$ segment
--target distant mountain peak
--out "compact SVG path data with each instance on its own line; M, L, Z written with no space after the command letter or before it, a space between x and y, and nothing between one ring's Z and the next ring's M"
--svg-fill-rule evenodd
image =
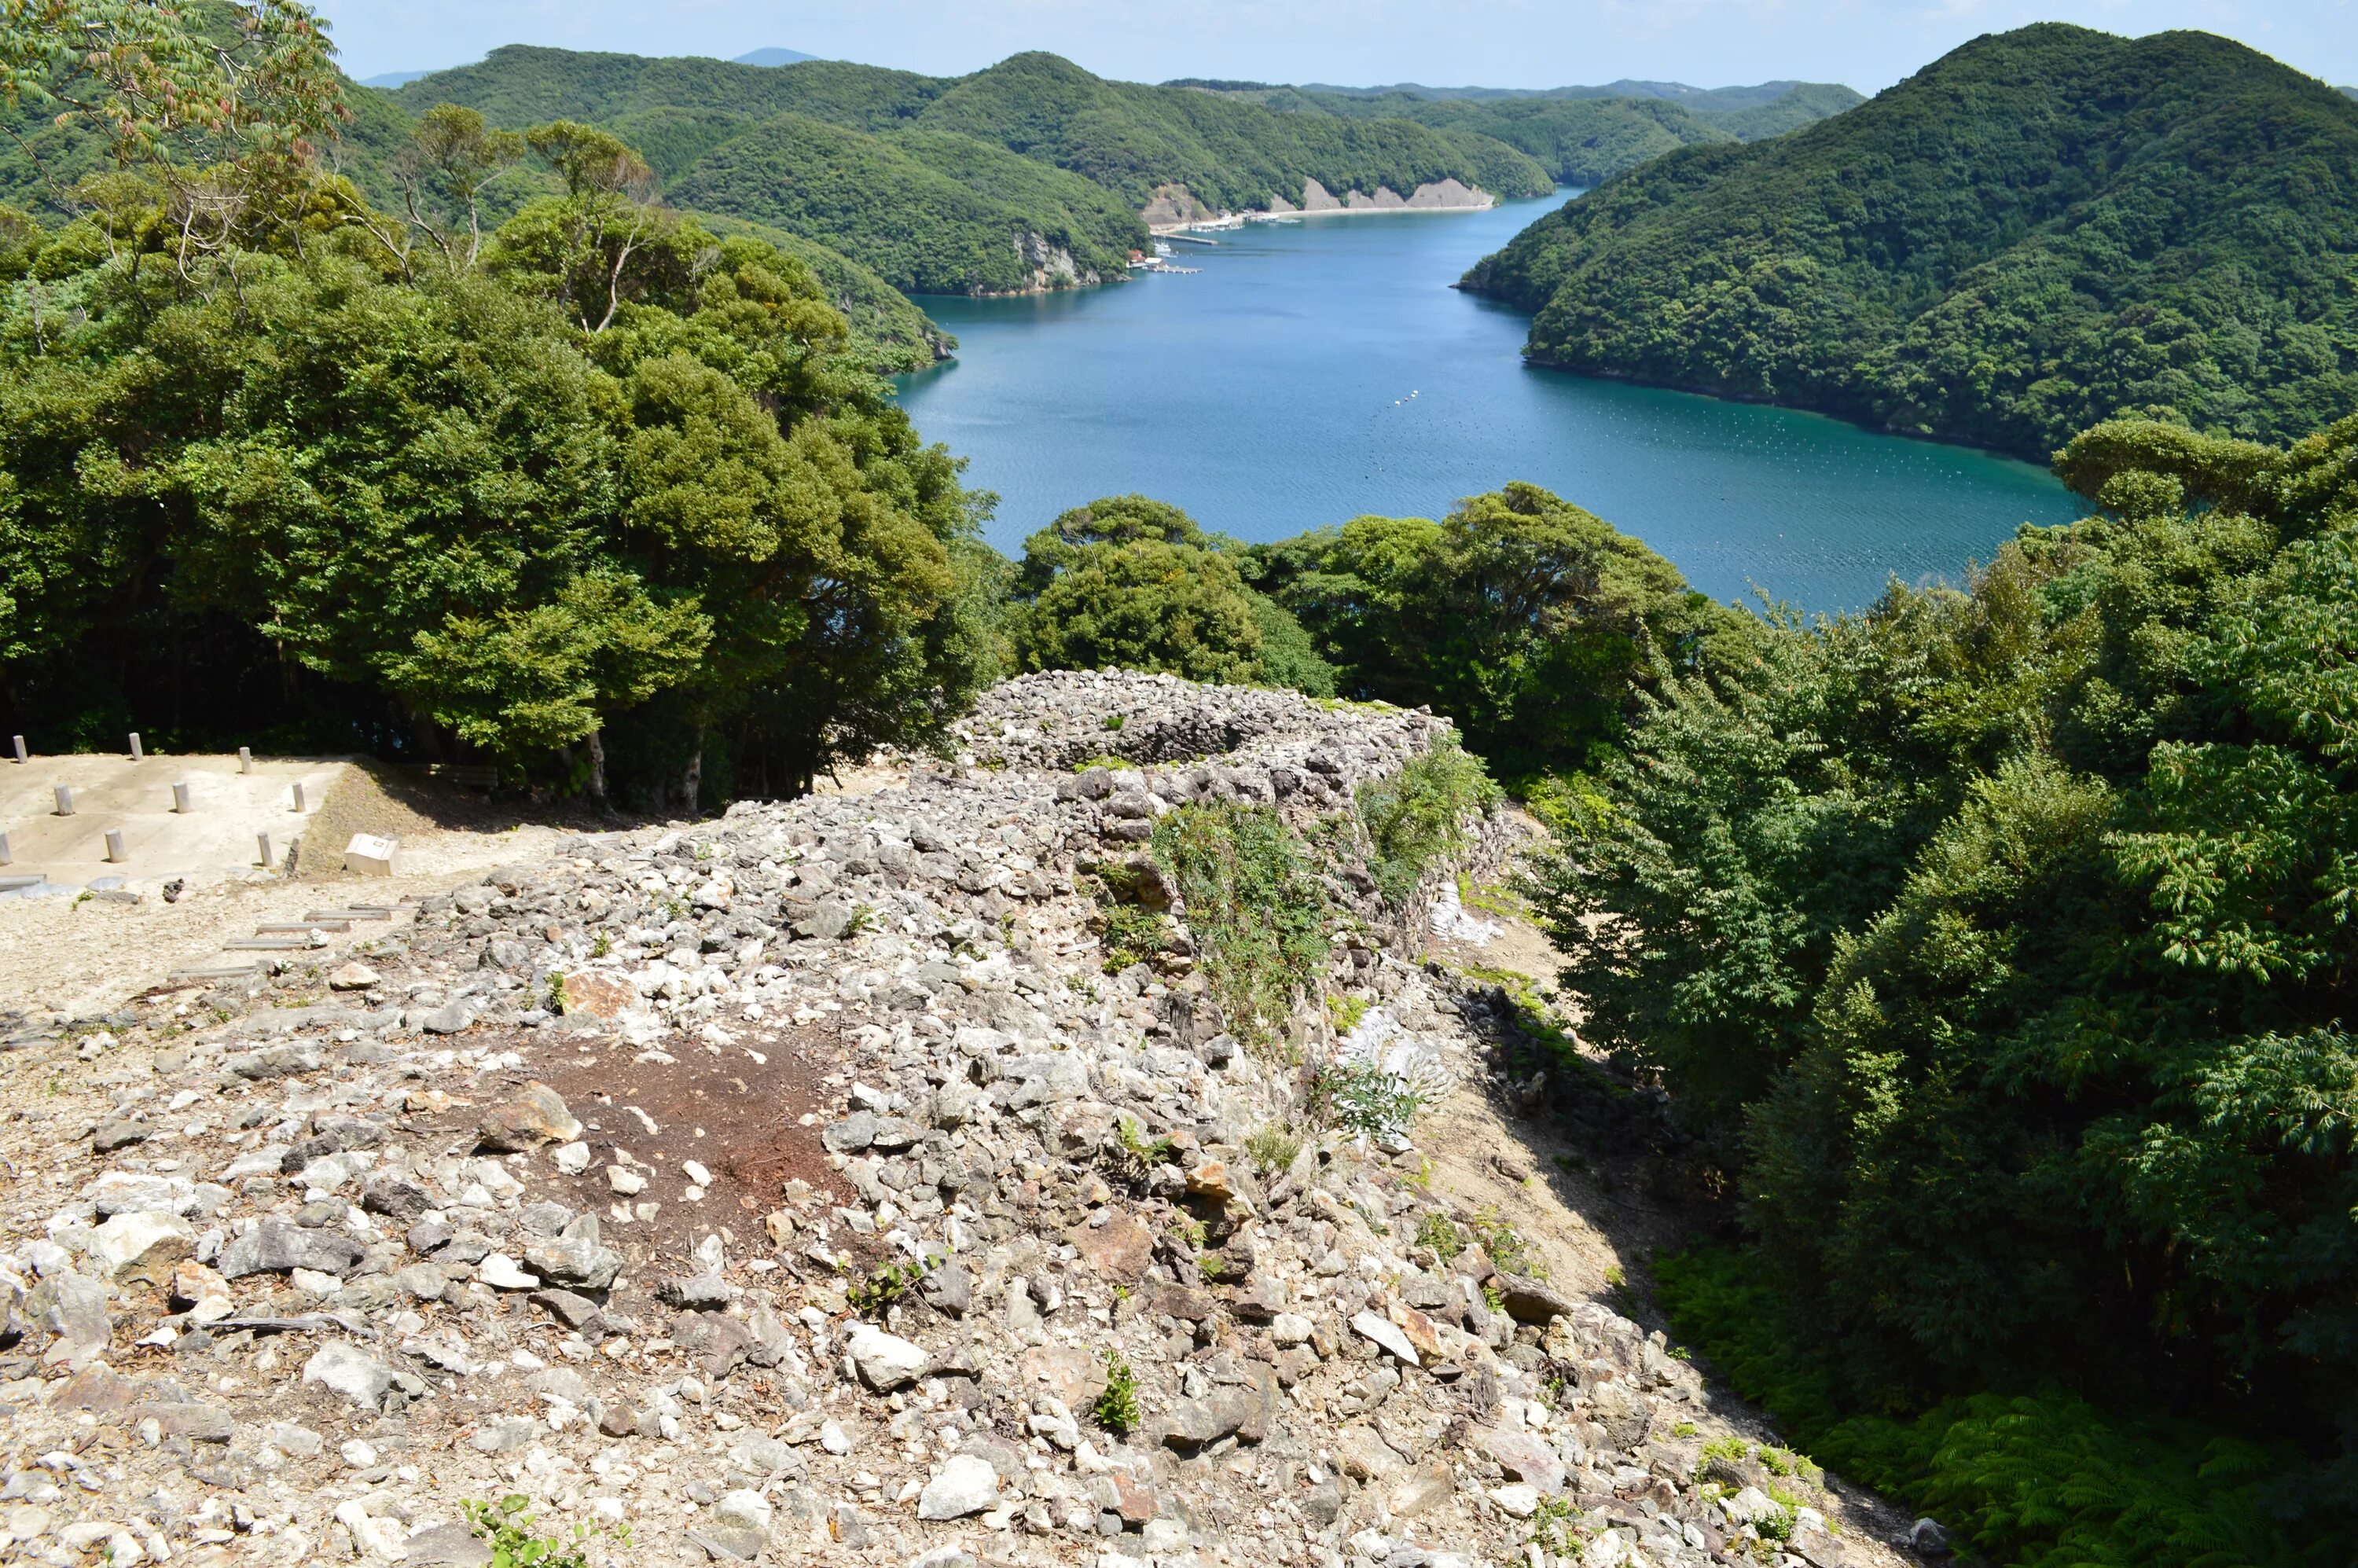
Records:
M359 85L390 91L450 68L431 68L425 70L405 70L386 72L361 80Z
M770 47L753 50L735 58L735 63L773 67L816 59L821 57L784 48Z

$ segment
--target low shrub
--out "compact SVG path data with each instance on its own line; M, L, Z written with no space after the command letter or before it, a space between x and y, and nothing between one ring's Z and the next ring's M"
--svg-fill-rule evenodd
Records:
M461 1504L471 1531L490 1549L489 1568L590 1568L590 1545L600 1537L610 1537L618 1547L631 1545L631 1530L627 1523L611 1528L576 1524L568 1533L535 1534L529 1498L521 1494L509 1494L493 1502L468 1499Z
M1360 785L1356 801L1375 850L1369 870L1386 900L1397 907L1406 901L1433 860L1465 845L1467 819L1494 806L1501 795L1481 762L1451 739L1413 759L1390 778Z
M1278 1038L1291 1012L1294 996L1322 979L1330 947L1325 930L1326 897L1302 842L1272 808L1223 802L1180 806L1156 825L1152 845L1155 860L1174 879L1211 994L1223 1010L1228 1030L1248 1045L1269 1046Z
M1700 1246L1655 1261L1657 1294L1681 1335L1693 1341L1739 1394L1763 1406L1815 1460L1942 1520L1956 1538L1996 1562L2054 1568L2286 1568L2353 1561L2348 1525L2324 1507L2318 1471L2291 1445L2255 1441L2199 1422L2109 1411L2064 1389L1980 1393L1898 1405L1897 1413L1874 1413L1867 1401L1894 1394L1859 1387L1839 1352L1810 1339L1788 1301L1741 1250ZM1808 1463L1780 1452L1777 1456L1796 1471Z
M1355 1135L1379 1141L1404 1134L1426 1105L1426 1095L1420 1087L1368 1060L1329 1062L1316 1070L1310 1084L1310 1098L1314 1114Z
M1135 1373L1120 1353L1109 1351L1107 1355L1107 1385L1090 1406L1090 1413L1099 1425L1114 1434L1127 1436L1141 1420Z
M1172 949L1173 925L1169 916L1128 903L1109 903L1103 906L1105 958L1101 967L1106 974L1116 974L1140 962L1152 963Z

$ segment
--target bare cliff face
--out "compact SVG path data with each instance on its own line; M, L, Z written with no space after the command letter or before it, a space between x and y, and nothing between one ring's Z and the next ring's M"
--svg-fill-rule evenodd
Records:
M1020 264L1028 270L1028 285L1021 293L1044 293L1059 289L1097 285L1105 280L1095 268L1079 264L1067 248L1053 243L1035 232L1014 234L1012 242Z
M1709 1406L1697 1371L1613 1308L1532 1271L1539 1247L1438 1189L1420 1108L1484 1098L1498 1018L1481 992L1422 962L1427 933L1465 919L1456 874L1492 872L1514 846L1505 819L1467 821L1462 849L1395 903L1378 891L1355 798L1450 737L1432 715L1129 675L1060 674L1007 682L961 724L955 757L891 760L856 792L737 806L717 822L579 839L293 954L271 974L157 989L103 1017L12 1039L0 1143L18 1177L0 1194L0 1397L14 1413L5 1530L20 1561L481 1563L462 1505L520 1493L546 1530L632 1526L611 1562L1165 1564L1506 1565L1890 1561L1802 1476L1774 1479ZM1299 941L1277 984L1248 985L1262 933L1206 893L1290 844L1298 908L1263 911ZM1183 875L1165 851L1191 833L1206 858Z
M1315 180L1305 180L1302 211L1306 212L1414 211L1485 210L1496 203L1488 193L1466 186L1453 178L1420 186L1406 199L1380 185L1374 192L1347 191L1338 200Z
M1381 185L1373 191L1347 190L1338 198L1314 178L1304 180L1299 203L1277 194L1263 211L1275 214L1403 211L1481 211L1495 205L1494 196L1453 178L1420 185L1407 198ZM1141 215L1151 228L1169 230L1225 216L1202 203L1183 183L1160 187Z

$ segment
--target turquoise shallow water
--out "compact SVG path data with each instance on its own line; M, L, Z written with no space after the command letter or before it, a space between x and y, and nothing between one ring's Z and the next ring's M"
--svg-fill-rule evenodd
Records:
M1531 370L1519 360L1527 318L1448 287L1472 263L1502 244L1562 197L1483 211L1337 218L1222 232L1217 246L1175 245L1174 262L1201 269L1106 288L1004 301L928 297L920 303L961 341L957 362L902 381L902 395L924 435L970 459L968 481L1001 495L991 542L1009 552L1058 511L1101 494L1137 490L1183 505L1207 527L1260 542L1368 514L1440 516L1456 498L1522 478L1546 486L1648 541L1714 598L1749 598L1755 586L1811 611L1862 607L1889 579L1954 579L2025 522L2067 522L2082 509L2039 468L1984 453L1873 433L1818 416Z

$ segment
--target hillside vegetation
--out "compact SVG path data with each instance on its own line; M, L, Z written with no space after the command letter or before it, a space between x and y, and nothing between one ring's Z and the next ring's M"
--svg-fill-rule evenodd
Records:
M1849 88L1830 84L1791 83L1706 92L1664 84L1625 82L1611 88L1570 88L1540 92L1404 88L1364 90L1265 86L1247 83L1202 83L1206 89L1284 111L1350 117L1393 117L1511 146L1541 165L1557 183L1590 187L1682 146L1759 140L1840 113L1864 100Z
M1642 718L1602 771L1600 806L1570 821L1550 909L1591 1042L1658 1070L1744 1200L1750 1253L1691 1259L1666 1273L1671 1301L1821 1459L1939 1507L2003 1560L2159 1564L2350 1561L2349 1411L2358 1392L2358 1058L2349 1033L2358 955L2353 649L2358 646L2358 418L2279 450L2142 421L2100 425L2066 446L2057 469L2099 512L2072 527L2025 530L1964 591L1894 589L1869 614L1815 624L1763 622L1746 652L1641 697Z
M797 114L781 114L719 146L697 161L671 188L684 204L778 225L832 244L906 290L925 293L1019 292L1062 283L1093 282L1120 271L1130 249L1147 243L1143 226L1109 194L1085 179L967 137L920 133L880 138ZM1071 259L1061 275L1044 265L1052 252Z
M1830 410L1910 433L1963 438L2040 459L2085 425L2125 412L2151 412L2235 436L2282 441L2358 406L2358 308L2347 283L2358 245L2358 104L2246 48L2209 35L2170 32L2132 41L2060 24L1976 39L1859 108L1763 144L1681 149L1547 216L1467 275L1464 286L1536 310L1527 352L1535 362Z
M49 747L82 745L142 713L158 747L189 749L245 731L258 746L433 760L476 756L568 793L698 806L708 786L797 791L838 757L934 736L995 670L995 559L976 536L988 501L962 490L951 455L921 443L829 292L862 287L749 231L723 237L656 200L639 156L608 133L562 119L511 137L449 106L423 117L403 161L409 198L390 212L319 161L346 92L307 13L272 4L226 45L198 40L174 13L135 17L154 49L135 97L108 75L116 49L44 56L33 82L68 113L116 171L75 191L87 214L50 230L16 217L5 226L5 314L0 317L0 692L11 721ZM484 184L528 157L539 195L491 228L477 201ZM216 124L157 126L147 93L221 104ZM97 13L89 30L105 42L121 17Z
M1231 92L1105 81L1050 53L1022 53L965 78L943 78L825 59L772 65L508 46L478 63L433 73L387 92L349 85L336 164L374 202L397 208L410 128L439 103L474 109L496 130L571 119L610 131L635 147L677 206L792 234L859 264L898 292L1003 293L1111 282L1150 241L1142 215L1151 206L1158 219L1301 204L1312 181L1336 197L1454 180L1501 198L1543 196L1558 182L1588 184L1685 144L1771 134L1844 106L1848 90L1792 84L1693 94L1686 103L1658 95L1430 100L1402 92ZM0 200L49 206L53 190L95 170L96 138L83 126L53 127L33 117L16 126L25 144L0 156ZM484 191L484 210L502 219L551 187L525 172ZM895 369L922 363L915 336L892 326Z
M387 102L411 114L445 102L474 109L497 127L570 116L611 130L640 148L680 204L795 232L865 263L897 288L912 292L999 293L1109 282L1150 239L1141 213L1161 195L1167 211L1215 211L1300 201L1309 180L1336 194L1388 188L1402 193L1450 178L1504 197L1544 194L1551 173L1514 146L1478 133L1384 117L1286 114L1212 94L1104 81L1049 53L1023 53L967 78L939 79L829 60L758 67L693 59L660 59L514 46L406 86Z

